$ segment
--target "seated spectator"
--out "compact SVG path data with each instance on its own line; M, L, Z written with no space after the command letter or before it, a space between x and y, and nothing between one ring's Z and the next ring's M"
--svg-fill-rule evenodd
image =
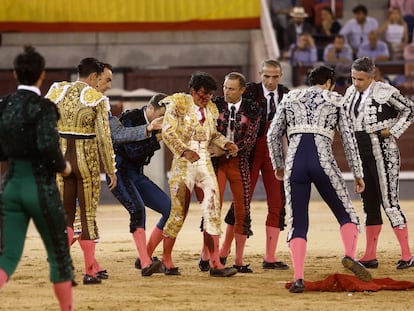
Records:
M299 36L297 44L292 44L289 50L289 55L291 63L301 66L303 65L314 64L317 60L317 53L316 48L313 37L308 33L304 33Z
M351 47L345 42L345 39L343 35L336 35L334 41L334 42L326 46L324 50L324 55L323 59L325 62L332 63L339 63L337 62L343 63L352 62L353 60L353 56Z
M369 57L373 59L378 62L383 61L388 61L390 57L389 50L387 44L383 41L379 40L378 37L377 32L374 30L369 32L368 37L369 42L361 45L358 50L357 55L358 58L363 57Z
M278 44L281 51L285 50L284 41L284 34L286 30L290 17L289 15L292 9L292 6L299 5L300 0L271 0L270 5L271 16L274 29L275 29ZM288 46L285 48L288 49Z
M331 0L315 0L314 11L314 23L315 27L320 27L323 23L323 10L326 8L330 8L332 13ZM335 19L338 18L342 17L343 9L343 0L336 0L335 3L335 11L333 15L334 17L335 15Z
M308 33L312 35L314 34L314 29L312 25L305 21L305 19L308 15L305 11L303 7L293 7L293 8L290 14L292 18L287 27L285 34L285 48L288 49L292 44L296 44L298 38L300 34L304 33Z
M353 10L354 18L347 21L340 31L340 34L344 35L347 41L353 50L354 54L356 54L360 45L368 42L368 33L373 30L377 30L378 26L378 22L375 18L367 16L368 12L367 8L363 5L357 5Z
M399 8L391 8L389 11L389 15L387 20L382 24L378 30L378 33L383 34L384 40L388 45L390 50L391 56L391 60L403 60L403 52L404 46L409 42L408 35L408 29L407 25L402 16Z
M326 7L321 10L322 21L321 25L318 27L314 36L315 41L318 51L318 59L321 60L323 59L323 55L324 49L327 45L333 42L335 35L339 33L341 26L339 22L335 20L332 11L329 7Z
M411 42L413 34L414 24L414 1L412 0L390 0L390 8L395 8L395 7L399 8L402 16L407 24L408 28L408 32L409 42Z
M331 8L334 12L335 19L337 18L341 18L343 13L343 0L335 0L335 6L336 7L332 8L332 0L300 0L300 4L308 15L307 20L308 22L316 27L321 26L321 13L322 9L327 8Z
M321 10L321 25L317 27L317 34L321 34L327 37L332 37L332 39L334 35L338 34L341 28L341 24L336 20L331 9L332 8L326 7Z
M400 75L397 76L394 80L392 84L398 88L402 88L414 90L414 43L410 43L404 47L403 57L405 62L404 67L404 74Z

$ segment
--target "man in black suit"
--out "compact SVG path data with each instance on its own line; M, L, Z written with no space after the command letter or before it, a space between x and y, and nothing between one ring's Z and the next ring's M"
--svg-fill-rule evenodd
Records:
M284 208L285 202L283 186L283 182L276 179L270 158L266 138L268 128L277 108L277 104L282 100L283 94L287 93L290 89L279 83L282 76L282 69L280 63L275 60L269 59L263 61L259 71L261 79L261 83L247 83L246 90L242 97L256 102L261 111L259 129L256 144L252 152L250 168L251 172L251 189L250 199L252 199L255 187L260 173L265 188L268 208L268 213L266 221L266 251L262 265L263 269L270 269L283 270L290 269L288 265L281 261L277 261L275 254L280 231L284 229L285 225L285 210ZM228 254L232 242L233 236L226 233L226 235L220 251L220 258L224 263ZM233 206L226 215L225 221L227 224L234 225L234 221ZM250 222L246 226L250 229Z

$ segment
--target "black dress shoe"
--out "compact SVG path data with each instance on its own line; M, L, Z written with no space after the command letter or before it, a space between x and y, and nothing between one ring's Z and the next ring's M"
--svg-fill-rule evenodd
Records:
M236 265L233 265L233 269L234 268L238 271L236 272L243 273L251 273L254 271L250 268L248 267L251 265L247 264L249 265L244 265L240 266Z
M230 267L226 267L222 269L218 269L210 268L210 276L215 277L229 277L234 275L237 273L237 269L235 268Z
M83 280L83 284L86 285L97 284L101 284L101 279L87 274L85 274Z
M164 274L165 270L165 268L161 260L161 263L161 264L158 270L154 271L154 273L159 273ZM158 258L159 257L154 256L153 258L152 256L152 261L160 261Z
M204 272L209 271L210 269L210 265L209 260L203 260L200 258L198 265L201 271Z
M154 260L147 266L143 268L142 267L141 274L143 276L150 276L154 273L159 272L162 267L162 263L160 260L156 259L157 260Z
M399 260L397 264L396 269L405 269L409 268L414 267L414 257L411 258L411 259L407 261L401 260Z
M96 274L96 276L100 279L107 279L109 278L109 274L108 274L107 270L100 270L102 271L98 271Z
M224 265L225 265L227 261L227 257L220 257L219 259L221 264Z
M181 275L181 274L178 267L168 268L164 267L164 274L167 275Z
M294 282L293 282L289 289L290 292L293 293L301 293L305 291L305 287L304 280L302 279L298 279Z
M370 269L374 269L378 268L378 266L379 264L377 259L372 259L374 260L361 261L361 260L359 261L365 268Z
M342 259L342 263L344 267L354 273L355 276L359 279L366 282L370 282L372 279L371 273L359 262L348 256L344 256Z
M135 260L135 264L134 264L136 269L140 270L142 268L141 265L140 258L138 258Z
M285 263L281 261L271 262L269 262L263 261L262 266L263 269L267 269L282 270L288 270L289 268L289 266Z

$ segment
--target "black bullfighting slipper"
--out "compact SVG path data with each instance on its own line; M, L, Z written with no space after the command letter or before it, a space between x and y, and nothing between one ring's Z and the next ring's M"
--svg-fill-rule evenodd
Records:
M372 259L374 260L361 261L361 260L359 261L365 268L370 269L377 269L379 264L377 259Z
M372 279L371 273L359 262L348 256L344 256L342 259L342 263L344 267L354 273L355 276L359 279L366 282L370 282Z
M221 264L224 265L225 265L227 261L227 257L220 257L219 259Z
M140 258L138 258L135 260L135 264L134 265L136 269L140 270L141 269L141 265Z
M108 274L107 270L100 270L102 271L98 271L96 274L97 277L101 279L107 279L109 278L109 274Z
M304 279L298 279L294 282L293 282L289 289L289 292L294 293L301 293L305 291Z
M147 267L143 268L142 267L141 274L143 276L150 276L154 273L159 272L159 271L162 267L162 263L160 260L156 259L154 259Z
M219 269L210 268L210 276L215 277L229 277L234 275L237 273L237 269L235 268L229 267L225 267L227 268Z
M414 267L414 257L412 258L411 259L407 261L401 260L399 260L397 264L396 269L405 269L409 268Z
M177 275L177 276L181 275L181 274L178 267L168 268L164 267L164 274L167 275Z
M200 271L205 272L209 271L210 269L210 265L209 260L203 260L200 258L198 265L200 269Z
M269 262L263 261L262 266L263 269L267 269L282 270L288 270L289 268L289 266L285 263L281 261L271 262Z
M233 269L234 268L238 271L236 272L243 273L251 273L254 271L250 268L249 267L250 265L248 264L246 265L239 266L237 265L233 265Z
M83 284L86 285L101 284L102 280L98 278L87 274L85 274L83 280Z

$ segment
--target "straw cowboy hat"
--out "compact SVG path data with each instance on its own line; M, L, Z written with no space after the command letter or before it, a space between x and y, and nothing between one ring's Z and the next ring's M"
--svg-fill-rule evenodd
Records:
M293 17L305 18L309 16L308 15L305 11L303 7L293 7L292 11L290 12L290 16Z

